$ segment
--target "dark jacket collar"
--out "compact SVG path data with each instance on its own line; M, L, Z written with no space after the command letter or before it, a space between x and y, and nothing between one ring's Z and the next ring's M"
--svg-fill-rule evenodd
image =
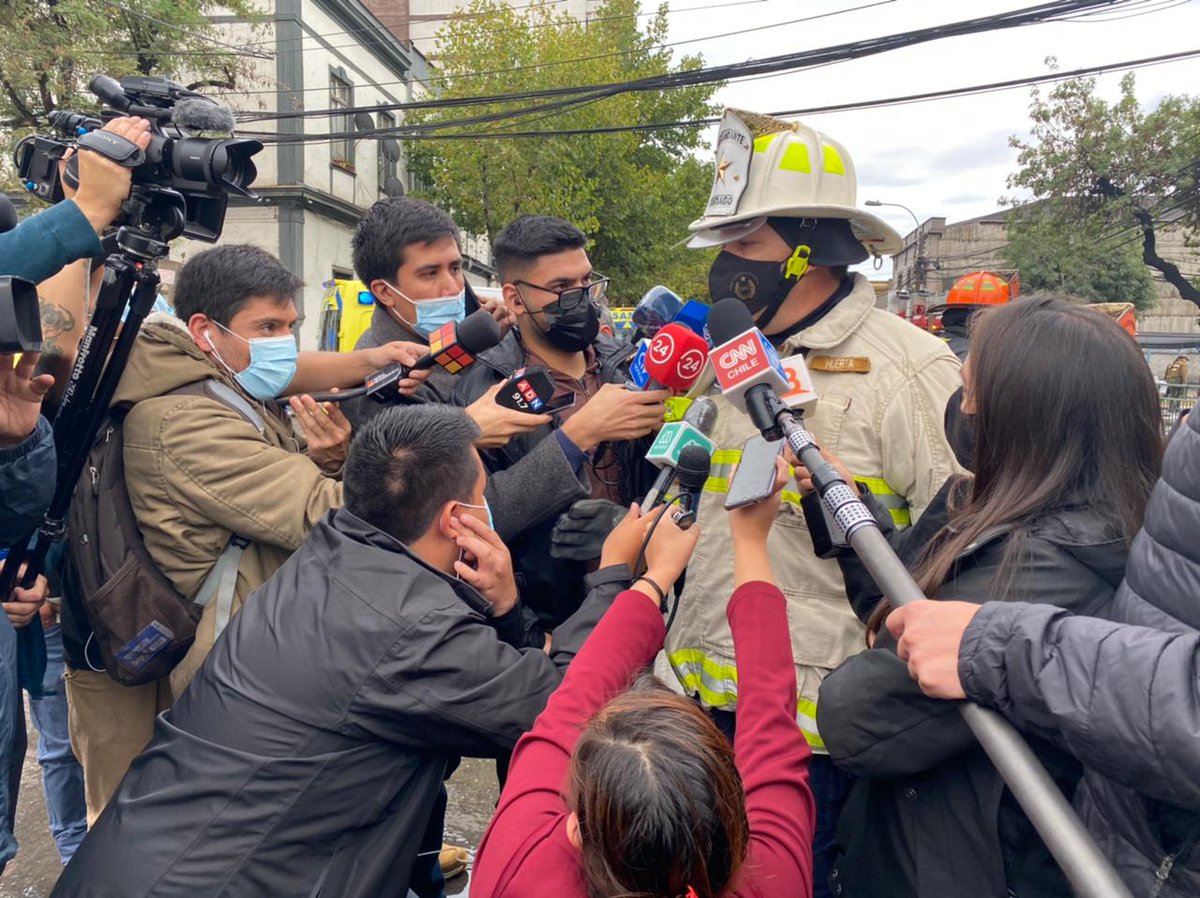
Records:
M526 364L525 350L517 327L513 327L498 345L476 356L476 363L491 369L506 379ZM613 381L621 365L631 359L636 349L629 343L600 333L591 345L599 363L601 378L607 382Z
M434 568L415 554L402 542L358 517L344 508L330 510L319 526L327 527L341 537L375 549L402 557L406 562L397 561L398 565L408 563L419 567L443 581L461 599L472 609L487 617L495 615L492 605L471 586Z

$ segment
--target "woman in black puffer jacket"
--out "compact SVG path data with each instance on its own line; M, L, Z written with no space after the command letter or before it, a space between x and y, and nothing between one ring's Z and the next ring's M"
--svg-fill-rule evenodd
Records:
M1097 615L1111 603L1160 464L1162 442L1156 389L1137 347L1111 319L1063 301L1031 298L981 313L974 324L971 354L964 369L963 409L972 423L974 476L950 479L917 525L894 540L927 596L980 603L995 599L1053 604L1079 614ZM928 699L910 677L882 623L890 606L882 602L870 617L875 647L848 660L824 681L818 705L819 728L834 761L858 777L837 829L842 852L830 881L835 895L870 898L1055 898L1072 894L1055 862L952 704ZM1070 798L1082 775L1078 761L1040 741L1034 749ZM851 601L862 616L880 599L878 591L852 557L841 559Z

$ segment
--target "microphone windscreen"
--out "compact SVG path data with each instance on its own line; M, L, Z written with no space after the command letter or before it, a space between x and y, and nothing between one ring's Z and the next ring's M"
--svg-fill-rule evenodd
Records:
M678 393L685 392L696 382L703 370L708 358L708 345L704 338L682 325L673 323L661 328L651 342L645 358L645 370L652 380Z
M459 323L456 330L457 342L460 347L467 352L474 355L496 346L502 339L499 325L489 311L480 308Z
M707 327L714 345L718 346L733 339L755 327L752 314L743 302L732 297L721 300L713 305L708 317Z
M706 436L711 436L718 416L718 410L716 404L710 399L706 397L700 397L693 401L682 419L693 426Z
M0 233L4 233L9 231L16 227L18 220L16 209L9 198L3 194L0 194Z
M701 491L709 475L711 464L711 454L699 444L685 446L680 455L676 469L678 482L682 491L697 493Z
M231 133L235 127L234 114L228 107L205 99L192 98L180 100L175 106L172 112L172 121L182 129L193 132L214 132Z
M672 291L664 286L658 285L647 291L634 309L631 317L635 326L648 336L652 336L664 325L674 319L683 306L683 301Z

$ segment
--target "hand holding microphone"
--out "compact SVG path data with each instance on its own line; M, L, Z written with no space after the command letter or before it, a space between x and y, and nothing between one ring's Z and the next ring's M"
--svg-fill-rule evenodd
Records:
M630 391L617 384L605 384L563 424L562 431L581 451L590 452L601 442L630 440L642 437L654 431L662 425L666 401L670 396L669 390Z
M316 402L339 402L365 395L381 403L397 403L407 382L408 389L416 389L414 374L439 367L451 374L457 374L474 363L476 355L497 345L501 338L499 326L488 312L481 309L466 317L462 322L445 324L430 335L428 350L410 364L394 360L367 376L362 387L335 392L309 394ZM381 353L411 357L413 344L397 342L379 348ZM289 404L286 397L275 400L280 405Z
M531 431L550 423L552 419L549 414L538 414L516 409L500 401L508 382L495 384L478 399L464 409L480 429L480 435L473 444L479 449L497 448L505 445L514 437Z

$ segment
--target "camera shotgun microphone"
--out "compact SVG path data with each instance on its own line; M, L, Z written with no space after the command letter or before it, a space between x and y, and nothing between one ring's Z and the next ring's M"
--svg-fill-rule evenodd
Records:
M5 233L16 227L18 222L18 216L14 206L7 196L0 194L0 233Z
M695 523L700 503L700 495L708 478L711 467L711 453L697 443L685 447L681 453L677 470L680 487L679 502L679 510L675 512L673 519L680 529L687 530Z
M646 460L659 467L660 471L641 505L643 513L660 504L676 478L683 451L688 445L699 445L711 454L717 448L710 438L716 422L718 411L715 403L706 396L693 401L682 420L664 425L646 455Z
M392 403L400 400L396 385L412 371L440 367L453 375L472 365L478 354L497 345L501 339L500 327L488 311L481 309L468 316L460 323L450 322L433 331L429 339L429 352L409 367L395 362L368 376L361 387L335 392L309 394L316 402L339 402L365 395L381 403ZM275 402L280 405L287 405L290 397L279 397Z

